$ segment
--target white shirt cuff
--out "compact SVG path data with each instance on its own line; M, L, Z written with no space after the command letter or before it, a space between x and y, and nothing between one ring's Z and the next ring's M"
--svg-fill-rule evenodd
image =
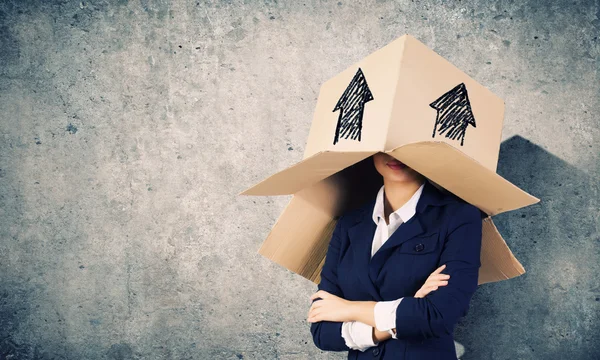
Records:
M373 327L367 324L361 322L355 321L349 322L344 322L342 326L342 335L348 347L363 352L369 348L377 345L373 340Z
M397 339L396 334L390 329L396 328L396 310L398 306L403 298L399 298L399 299L391 301L380 301L375 304L374 313L375 322L377 330L382 331L386 331L392 335L392 338Z

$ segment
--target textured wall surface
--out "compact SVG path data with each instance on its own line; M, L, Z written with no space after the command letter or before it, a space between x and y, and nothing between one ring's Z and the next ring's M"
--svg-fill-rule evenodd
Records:
M599 1L198 1L0 1L0 359L344 359L346 354L322 352L313 345L306 317L315 285L255 253L290 197L237 197L236 193L301 159L321 83L404 33L410 33L507 101L499 174L543 200L536 205L495 217L495 222L528 273L512 280L480 286L454 336L463 359L591 359L600 357L599 216L600 140L600 5Z

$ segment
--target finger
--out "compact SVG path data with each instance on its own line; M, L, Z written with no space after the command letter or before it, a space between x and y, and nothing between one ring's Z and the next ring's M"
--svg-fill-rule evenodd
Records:
M313 312L309 318L309 321L312 322L316 322L321 320L320 317L320 312L314 311Z
M323 290L319 290L311 296L310 300L314 301L315 300L319 298L324 299L326 295L324 294L330 294Z
M449 279L450 277L450 275L448 274L434 274L436 275L431 275L430 278L435 279Z
M432 281L447 280L451 277L449 275L443 274L435 274L437 275L432 275L425 281L427 282Z
M445 264L441 266L436 269L432 274L439 274L446 266L446 264Z
M439 281L448 280L446 279L445 279L437 277L430 277L425 281L424 285L431 285Z
M436 281L432 283L432 285L437 286L444 286L448 284L448 281L444 280L438 280L440 281Z
M318 302L315 302L314 306L312 306L310 311L309 312L309 317L314 317L314 316L319 314L323 311L322 308L322 304L320 304L320 301L316 301Z
M430 281L425 284L425 286L430 287L428 288L435 286L446 286L448 283L448 281L444 280L433 280L435 281Z
M443 266L437 269L429 275L428 279L434 279L442 277L440 278L449 278L450 276L451 275L439 273L441 272L438 272L444 269L442 268L446 265L443 265Z
M311 296L311 300L313 300L313 301L318 298L325 299L327 295L329 295L330 294L323 290L319 290Z

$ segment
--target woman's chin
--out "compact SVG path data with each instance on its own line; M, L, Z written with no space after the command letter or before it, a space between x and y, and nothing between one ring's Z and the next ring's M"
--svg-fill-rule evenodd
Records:
M395 172L386 174L384 177L385 180L393 182L404 182L411 181L414 179L410 176L411 175L404 172L396 171Z

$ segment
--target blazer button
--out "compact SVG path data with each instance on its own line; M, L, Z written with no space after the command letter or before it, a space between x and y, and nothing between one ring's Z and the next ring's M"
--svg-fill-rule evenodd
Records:
M373 355L376 356L379 354L379 348L377 347L373 349Z
M420 244L415 245L414 250L418 252L422 251L424 248L424 244L418 243Z

